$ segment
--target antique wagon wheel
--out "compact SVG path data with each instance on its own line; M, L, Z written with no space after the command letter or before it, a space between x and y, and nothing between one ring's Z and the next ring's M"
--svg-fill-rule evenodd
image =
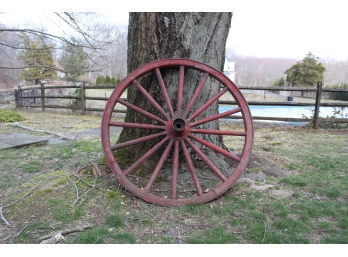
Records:
M249 108L242 94L232 81L216 69L202 63L186 59L164 59L147 64L129 74L115 89L111 95L105 109L102 121L101 130L102 147L107 161L111 169L121 184L132 193L146 201L164 206L181 206L193 203L202 203L210 201L218 197L230 188L242 174L250 158L253 142L253 130L252 119ZM115 156L115 151L146 142L150 140L155 140L154 146L140 158L127 166L122 167ZM243 121L243 128L235 131L202 129L196 128L200 125L223 118L236 113L241 113ZM154 120L153 124L145 124L122 122L117 122L112 114L117 104L125 106ZM131 85L135 86L161 115L156 116L120 98L122 94ZM154 130L153 134L117 144L109 131L112 126L127 128ZM184 88L184 72L189 69L202 73L202 78L185 110L182 105ZM211 104L216 103L223 94L230 94L235 100L237 107L222 113L199 119L199 115L205 111ZM169 69L178 69L179 77L176 104L172 105L160 70ZM138 82L140 78L150 74L154 74L164 98L166 107L162 107ZM191 109L197 100L201 91L209 77L220 84L221 88L215 96L193 112ZM206 135L219 135L234 139L240 143L239 154L227 150L220 146L210 143L202 138ZM133 176L134 170L151 157L159 148L163 152L154 169L144 178ZM203 151L196 146L197 144L213 151L234 164L228 172L220 170L216 166ZM192 159L192 153L209 169L209 177L200 173L201 169L196 167ZM191 188L183 188L186 184L180 184L182 180L190 184ZM157 178L162 175L167 178L167 182ZM169 187L163 190L164 184ZM157 180L161 187L156 186Z

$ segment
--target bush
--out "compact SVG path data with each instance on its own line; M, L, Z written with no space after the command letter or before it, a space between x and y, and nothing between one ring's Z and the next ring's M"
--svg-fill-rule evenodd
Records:
M339 92L331 92L331 99L335 100L344 101L348 101L348 91L347 93ZM331 88L344 89L348 89L348 85L346 84L341 84L341 86L334 86Z
M18 113L14 111L8 110L0 110L0 122L15 122L25 120L25 118L21 115Z
M97 79L96 80L96 86L100 85L104 85L108 84L111 85L109 84L116 86L121 82L121 79L113 77L105 76L107 77L101 76L103 75L98 75Z
M81 107L82 105L82 100L80 99L74 99L67 105L72 106ZM76 96L81 97L81 95L82 93L80 88L77 88L72 94L72 96ZM74 112L75 112L75 110L71 110Z

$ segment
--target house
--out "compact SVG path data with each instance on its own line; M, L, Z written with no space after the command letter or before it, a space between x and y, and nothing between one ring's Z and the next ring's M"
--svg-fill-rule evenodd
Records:
M233 82L235 82L235 62L233 62L230 58L226 57L225 58L225 62L223 72L224 76L225 75Z

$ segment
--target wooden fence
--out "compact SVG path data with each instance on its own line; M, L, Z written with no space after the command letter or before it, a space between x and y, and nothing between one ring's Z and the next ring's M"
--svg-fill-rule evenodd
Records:
M107 102L108 97L94 97L86 95L86 91L92 89L114 89L116 86L87 86L83 83L79 86L46 86L43 84L37 87L30 87L24 88L19 86L15 91L16 105L17 108L29 107L30 108L40 108L44 112L46 108L61 109L68 109L76 111L80 111L83 115L87 112L103 112L105 108L87 108L86 102L91 100ZM289 88L279 87L239 87L240 90L258 90L275 92L276 91L311 92L315 92L315 103L294 102L291 96L287 101L248 101L248 105L287 106L314 106L314 110L313 119L307 118L295 118L273 117L261 117L253 116L253 120L268 120L275 121L298 122L306 122L313 121L313 128L317 128L319 122L348 123L348 119L344 118L319 118L319 109L321 106L330 107L348 107L348 103L340 102L331 102L321 103L321 98L322 92L337 92L348 93L348 90L340 89L330 89L322 88L321 83L318 83L317 88L299 88L293 87ZM58 105L50 104L50 99L68 99L80 104ZM73 89L80 91L75 95L64 95L62 91ZM220 100L219 105L234 105L237 103L233 101L224 101ZM124 113L127 111L123 109L115 109L114 112L119 113ZM233 116L229 116L230 119L240 119L243 117Z

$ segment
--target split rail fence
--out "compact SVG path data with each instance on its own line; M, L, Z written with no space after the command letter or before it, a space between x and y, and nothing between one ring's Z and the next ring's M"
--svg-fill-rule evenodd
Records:
M80 86L46 86L42 84L36 87L28 87L24 88L20 86L15 90L16 106L18 108L41 108L42 112L46 109L68 109L81 112L83 116L87 112L103 112L105 108L87 108L86 102L91 100L107 102L108 97L95 97L86 95L86 91L92 89L114 89L116 86L85 86L83 82ZM281 106L314 106L313 118L295 118L273 117L265 117L253 116L253 120L266 120L292 122L308 122L313 121L313 127L315 130L318 126L319 122L348 123L348 119L344 118L323 118L319 117L319 111L320 107L348 107L348 103L340 102L329 102L321 103L321 96L322 92L335 92L348 93L348 90L342 89L322 88L321 83L317 83L317 88L276 87L239 87L240 90L244 90L273 91L285 91L310 92L315 92L315 103L294 102L292 97L288 97L288 101L248 101L248 105ZM50 104L49 99L69 99L81 103L78 105L58 105ZM67 89L80 89L79 95L63 95L61 91ZM220 100L219 105L234 105L237 103L233 101L224 101ZM114 112L119 113L126 113L126 110L122 109L115 109ZM61 94L46 94L47 89L51 92L55 90ZM241 117L235 116L229 116L225 118L236 119L241 119Z

